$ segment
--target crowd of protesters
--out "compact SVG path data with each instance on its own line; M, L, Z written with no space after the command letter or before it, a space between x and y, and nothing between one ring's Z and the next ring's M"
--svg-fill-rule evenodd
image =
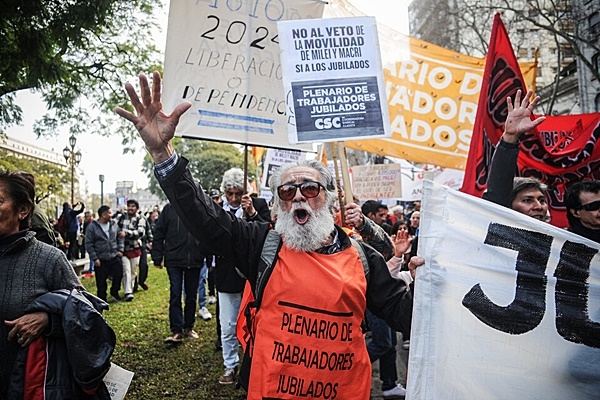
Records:
M396 372L397 331L402 334L402 348L409 351L414 270L425 262L417 255L421 205L420 200L387 206L381 199L358 199L344 206L336 204L337 188L329 170L316 160L286 164L273 174L270 182L275 202L270 209L266 201L249 193L242 169L226 170L220 189L205 190L192 178L184 155L176 154L170 142L179 118L189 107L189 103L180 104L170 116L163 113L160 97L160 75L155 72L152 91L146 77L141 74L142 101L129 83L126 88L137 114L118 108L116 113L134 123L155 163L155 173L170 202L161 211L156 208L143 214L136 199L127 199L127 208L114 214L110 206L102 205L95 216L82 202L64 203L61 216L56 220L44 216L31 200L35 185L33 175L19 172L0 173L0 274L8 268L7 260L23 261L23 267L43 270L48 277L42 288L20 288L29 305L34 299L32 289L45 293L81 286L70 262L90 257L83 278L94 276L101 310L111 294L112 301L133 301L137 289L147 290L148 258L159 268L165 267L170 281L169 314L170 334L164 341L171 345L199 338L193 327L197 318L208 320L213 316L205 306L216 302L217 327L215 344L222 352L224 373L218 378L220 384L234 384L244 368L240 356L237 321L250 310L242 300L244 289L257 295L261 283L265 250L274 239L275 263L256 309L253 342L253 367L249 375L248 399L266 398L291 390L290 376L279 375L274 353L266 341L280 340L276 327L284 324L276 315L288 315L290 306L300 319L306 310L321 310L332 321L365 328L370 334L365 345L361 329L350 330L347 343L332 343L333 351L311 342L315 350L353 353L353 368L321 372L322 376L312 375L301 368L288 373L304 373L303 380L337 382L335 388L342 398L367 398L371 381L359 378L379 359L383 399L399 399L407 395ZM550 221L545 185L535 178L515 177L520 137L544 121L544 117L532 118L532 113L540 98L517 92L514 101L508 97L508 113L504 133L493 156L487 191L483 198L542 221ZM600 181L578 181L570 186L564 198L570 231L600 244ZM45 312L29 313L10 299L2 307L2 333L9 341L1 346L13 363L19 346L29 345L53 324ZM7 394L11 365L1 363L0 398ZM14 276L0 282L1 298L5 298ZM32 251L49 265L24 259ZM347 306L353 317L344 322L340 304ZM286 340L298 347L307 345L291 334Z

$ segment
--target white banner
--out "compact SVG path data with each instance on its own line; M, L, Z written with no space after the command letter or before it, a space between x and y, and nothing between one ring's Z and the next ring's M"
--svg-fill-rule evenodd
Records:
M401 174L401 164L374 164L376 165L355 166L351 168L352 184L352 193L360 199L365 200L373 199L374 200L402 197Z
M600 323L600 269L599 244L508 209L439 185L425 181L418 253L427 260L417 273L407 388L410 400L454 399L598 399L600 392Z
M317 0L197 0L172 0L170 8L165 57L163 99L166 109L170 110L184 100L192 101L192 108L184 114L178 126L177 135L229 142L271 147L312 150L311 146L289 145L287 134L286 109L278 42L277 21L290 19L321 18L324 2Z
M301 21L284 21L278 23L284 86L289 113L288 123L290 143L335 141L339 140L389 137L391 133L376 23L374 17L319 19Z

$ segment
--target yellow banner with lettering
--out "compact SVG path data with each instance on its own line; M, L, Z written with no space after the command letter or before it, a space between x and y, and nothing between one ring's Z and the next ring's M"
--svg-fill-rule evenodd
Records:
M393 133L391 138L345 141L345 147L404 159L415 162L431 164L448 168L465 169L485 63L485 58L467 56L402 34L383 25L378 25L391 128ZM332 17L364 15L344 0L335 0L339 7L326 7L326 16ZM536 63L520 63L522 73L529 88L535 88Z

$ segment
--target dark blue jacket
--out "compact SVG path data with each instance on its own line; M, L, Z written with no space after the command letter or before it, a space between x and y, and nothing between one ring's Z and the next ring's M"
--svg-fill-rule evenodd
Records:
M36 369L27 364L27 359L46 359L46 369L40 372L45 375L41 378L44 383L44 398L60 400L79 399L111 399L103 380L111 365L110 359L116 344L115 333L101 315L101 311L108 308L108 304L90 293L77 289L70 290L62 289L45 294L39 297L26 309L26 313L42 311L49 314L52 328L48 335L36 339L46 341L45 346L36 346L32 344L25 348L20 348L11 376L7 400L23 399L23 393L29 389L25 387L25 378L36 380L32 375ZM39 354L28 354L36 348Z
M181 221L170 203L163 208L163 209L156 222L155 230L152 244L151 257L156 266L163 265L168 268L172 267L187 268L202 268L205 256L200 249L200 243L187 229Z

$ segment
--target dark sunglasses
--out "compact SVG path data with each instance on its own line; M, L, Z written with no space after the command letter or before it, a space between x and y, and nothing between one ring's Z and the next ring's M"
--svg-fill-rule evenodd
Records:
M582 209L586 211L596 211L600 209L600 200L598 200L581 206L577 209Z
M308 181L298 184L284 184L277 187L277 192L278 196L281 200L288 201L292 200L296 194L297 189L299 188L302 195L307 198L313 198L318 196L322 187L325 189L322 184L312 181Z

